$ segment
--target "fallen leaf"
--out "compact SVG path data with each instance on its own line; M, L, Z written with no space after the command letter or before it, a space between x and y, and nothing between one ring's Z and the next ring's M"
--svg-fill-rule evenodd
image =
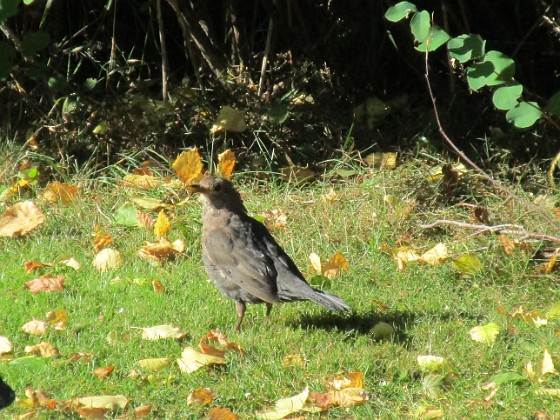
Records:
M228 351L232 351L236 352L241 355L244 355L244 351L237 343L229 341L223 333L219 330L216 329L209 332L200 340L199 345L204 354L209 354L221 357ZM219 350L213 347L208 344L210 342L216 342L222 346L224 350Z
M338 252L332 255L328 261L322 264L319 256L315 253L310 254L309 258L312 264L313 268L317 273L326 277L332 279L338 275L341 270L347 270L349 267L349 263L342 253Z
M425 372L437 372L442 370L446 367L446 363L444 358L439 356L429 355L417 355L417 362L421 370Z
M139 225L147 229L149 229L153 228L155 223L154 220L153 216L149 214L141 212L142 211L138 210L136 218L137 218Z
M522 305L518 305L509 315L514 319L521 319L526 322L533 325L538 328L542 326L547 325L548 321L546 315L539 310L525 311Z
M154 292L157 293L164 293L166 289L164 285L158 280L152 280L152 284Z
M72 256L71 258L63 260L60 261L60 263L68 267L72 268L77 271L78 270L81 268L81 264L75 259Z
M85 397L75 398L71 400L81 407L90 408L104 409L112 411L116 410L118 408L125 409L130 400L122 395L104 395L100 396L91 396Z
M100 226L96 225L93 229L93 239L94 251L97 252L102 249L107 247L113 240L112 236L102 230Z
M371 393L360 387L358 388L345 388L339 391L332 391L332 398L335 405L342 407L349 407L362 405L368 401L371 397Z
M166 358L153 358L149 359L143 359L138 361L138 364L142 369L153 372L161 370L170 365L172 359Z
M235 109L229 106L224 106L220 109L219 113L210 130L210 134L215 134L223 131L230 132L239 133L245 131L247 127L245 121L245 116L244 112Z
M78 407L75 411L79 414L81 418L100 420L106 419L106 415L110 410L102 408L100 408Z
M92 373L100 379L102 379L108 376L114 371L115 367L116 366L111 365L110 366L97 368Z
M454 259L452 263L454 269L458 271L462 275L472 275L478 273L482 268L482 264L478 257L473 254L467 254L469 253L461 255L460 257Z
M182 331L179 327L175 327L171 325L165 324L151 327L141 328L136 328L142 330L142 339L147 340L157 340L166 338L170 338L179 340L185 337L186 333Z
M46 342L42 342L38 344L33 346L25 346L25 353L29 354L38 355L42 357L48 358L55 357L59 356L59 352L57 348L51 344Z
M233 173L236 162L236 158L234 152L229 149L218 155L218 160L217 173L221 176L227 179L231 179L231 176Z
M363 373L359 371L349 371L343 373L332 376L327 376L325 379L325 387L329 390L341 390L345 388L363 388Z
M209 411L206 416L206 420L237 420L240 418L228 409L221 407L215 407L210 410Z
M40 292L47 291L47 292L54 291L62 291L64 288L64 283L65 279L61 276L52 276L46 275L29 281L24 284L23 289L29 289L31 293L36 294Z
M62 202L65 206L75 201L77 197L77 187L55 181L49 183L43 193L43 200L49 203Z
M423 406L421 407L420 407L414 411L414 418L416 418L426 420L443 418L444 417L444 413L441 409L434 407Z
M296 183L311 181L315 176L315 172L307 167L290 166L286 167L280 169L280 173L291 182L298 182Z
M112 248L104 248L96 254L94 258L93 263L94 268L103 273L109 270L115 270L119 268L124 264L124 260L121 253L117 250Z
M20 331L33 335L40 336L44 335L46 331L47 323L44 321L34 319L24 324L20 329Z
M137 206L146 210L153 211L160 211L160 210L172 207L158 199L150 197L132 197L131 199Z
M183 253L185 249L185 245L183 240L179 239L173 242L171 242L165 238L160 238L159 242L146 242L146 244L138 249L137 254L140 258L158 263L168 259L172 259L176 257L176 255Z
M307 386L301 393L291 397L278 400L273 408L269 410L255 413L258 419L268 420L272 420L281 419L291 414L296 413L302 410L305 404L309 394Z
M68 320L68 312L62 309L56 309L51 311L46 314L47 324L52 327L56 330L65 330L67 326Z
M28 274L40 268L45 267L52 267L55 265L52 263L44 263L37 261L26 261L28 262L24 262L25 273Z
M12 353L13 351L13 345L10 340L6 337L2 336L0 336L0 356L1 356Z
M45 222L45 216L36 206L33 202L29 201L18 203L6 210L0 217L0 237L12 237L25 235Z
M493 344L496 338L499 333L499 326L494 323L489 323L482 326L477 326L469 330L469 334L472 340L490 345Z
M140 221L138 218L138 214L141 213L136 207L130 204L124 204L115 210L113 214L113 219L115 224L130 227L143 227Z
M396 259L398 271L402 271L405 270L408 262L417 261L420 257L416 250L410 247L401 247L390 251L391 252L395 261Z
M185 184L189 185L201 178L203 174L204 167L198 148L191 148L181 153L172 164L172 167L176 172L178 176Z
M158 239L165 236L171 229L171 224L169 219L165 213L164 210L161 210L158 215L157 219L154 226L154 234Z
M226 364L225 358L202 353L198 351L191 347L186 347L183 351L180 359L177 359L177 362L181 371L187 373L191 373L205 366L211 365L222 364Z
M558 371L556 370L551 356L547 349L544 350L543 358L541 364L541 373L543 376L547 374L549 374L558 375Z
M321 194L321 199L326 202L335 202L340 200L340 199L339 195L335 192L333 188L332 188L326 193Z
M133 411L134 413L134 418L138 419L143 418L149 415L153 408L153 406L149 404L147 405L142 405L135 407Z
M187 405L195 405L199 406L206 405L210 404L213 400L213 394L210 388L201 388L194 390L188 395L187 400Z
M449 257L447 247L444 243L439 243L429 250L423 253L418 260L419 261L427 264L434 265L440 264L446 260Z
M394 169L396 166L397 157L397 153L389 152L378 152L376 153L372 153L368 155L364 158L364 162L371 167Z
M121 180L120 185L124 188L152 189L159 187L158 186L162 183L161 179L152 175L140 174L128 174Z

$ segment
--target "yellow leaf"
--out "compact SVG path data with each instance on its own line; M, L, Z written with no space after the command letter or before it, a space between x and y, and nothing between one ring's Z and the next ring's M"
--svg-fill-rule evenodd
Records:
M364 158L364 162L371 167L378 167L382 169L386 168L390 169L394 169L396 166L397 157L397 153L393 153L389 152L385 153L380 152L378 153L373 153L368 155Z
M220 407L215 407L210 410L209 411L206 416L206 420L237 420L240 418L230 410L226 408Z
M198 351L191 347L186 347L183 351L180 359L177 359L177 362L181 371L187 373L191 373L207 365L224 364L226 363L225 359L221 357L205 354Z
M347 388L363 388L363 373L359 371L347 371L337 375L331 376L325 378L325 387L329 390L341 390Z
M204 167L198 148L192 148L182 152L173 163L172 167L176 172L179 178L187 185L191 184L201 178L203 174Z
M300 355L288 355L286 356L285 356L282 363L283 367L301 367L305 366L305 362L304 358Z
M171 325L166 324L152 327L140 328L143 332L142 333L142 339L147 340L157 340L167 338L171 338L179 340L185 337L186 335L179 327L175 327Z
M138 361L138 365L143 369L148 371L153 372L161 370L170 365L172 359L166 358L152 358L150 359L143 359Z
M161 210L158 215L157 219L154 226L154 233L157 238L160 238L164 236L169 232L171 228L171 224L169 219L165 213L164 210Z
M77 398L73 399L77 404L83 407L90 408L105 409L113 411L118 408L125 409L129 401L129 399L121 395L106 395L102 396L93 396Z
M18 203L6 210L0 217L0 237L13 237L25 235L45 222L45 216L36 206L33 202L29 201Z
M115 270L119 268L124 264L124 260L121 253L117 250L112 248L104 248L96 254L94 258L93 263L94 268L101 272L105 272L109 270Z
M478 326L473 328L469 330L469 334L472 340L490 345L493 344L496 338L499 333L499 326L494 323L489 323L482 326Z
M409 247L401 247L390 251L397 263L398 271L404 271L406 268L408 262L419 260L420 256L413 248Z
M422 262L432 265L436 265L441 263L445 261L448 257L448 251L446 245L442 243L439 243L429 250L423 253L417 261Z
M52 327L56 330L65 330L68 322L68 312L62 309L56 309L45 314L48 322L48 325Z
M417 360L418 364L421 370L427 372L436 372L440 370L445 367L445 360L443 357L430 355L418 355Z
M234 132L239 133L244 131L247 127L245 121L245 116L244 112L235 109L229 106L225 106L220 109L219 113L210 130L211 135L216 133L225 131L228 132Z
M345 388L338 391L331 391L333 399L334 404L343 407L348 407L361 405L368 401L371 397L371 393L362 388Z
M322 274L322 270L321 261L319 255L315 253L311 253L309 256L313 270L318 274Z
M128 174L122 179L120 185L125 188L150 189L153 189L159 186L162 182L162 180L152 175Z
M541 366L541 372L543 376L547 374L549 374L558 375L558 371L555 369L553 361L551 356L547 349L545 349L544 352L542 361Z
M222 153L218 155L218 164L217 171L219 175L227 179L230 179L233 172L236 162L236 158L234 152L228 149Z
M258 419L268 420L272 420L281 419L293 413L298 412L302 410L309 395L309 391L307 387L306 387L303 392L292 397L281 399L276 402L275 406L271 410L260 412L255 413Z

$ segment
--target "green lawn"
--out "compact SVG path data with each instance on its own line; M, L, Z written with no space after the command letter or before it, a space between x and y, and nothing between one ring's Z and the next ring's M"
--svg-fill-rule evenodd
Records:
M0 414L15 417L35 410L41 418L74 417L74 411L27 406L25 388L39 389L58 402L93 395L123 395L131 400L126 408L106 415L132 417L135 406L152 405L152 418L200 418L213 407L226 407L243 419L307 388L325 393L325 378L344 371L358 371L364 374L364 387L372 396L364 405L346 408L332 407L325 413L328 419L478 418L556 418L560 413L557 396L543 395L538 391L560 388L559 375L540 372L545 348L555 362L560 355L559 324L552 315L542 328L509 314L520 304L525 311L546 310L560 299L557 274L538 274L527 254L506 255L495 234L468 237L473 231L451 228L423 230L416 225L440 218L473 222L472 208L463 203L486 205L496 223L520 223L539 230L537 219L485 191L448 200L438 184L425 182L430 168L421 162L379 172L363 172L352 179L319 182L301 187L255 180L251 174L237 174L234 179L242 192L250 212L257 215L269 209L281 209L287 217L287 227L272 232L315 286L339 295L354 309L350 314L329 313L310 302L274 305L270 325L263 325L264 305L249 305L242 333L234 332L236 315L233 303L219 293L207 279L200 256L200 207L196 199L185 200L186 192L164 188L145 190L121 187L117 178L86 182L72 205L42 203L40 187L24 193L45 213L46 223L22 238L0 238L0 335L12 341L15 350L0 361L0 375L15 389L19 400ZM112 214L133 198L146 196L181 203L167 212L174 225L167 238L185 240L187 250L175 260L155 266L137 256L137 249L147 241L156 241L151 229L115 225ZM247 352L243 356L228 351L225 366L202 368L190 374L181 372L175 360L186 346L198 347L199 340L211 329L218 329ZM449 260L434 266L412 262L400 272L389 250L408 244L423 252L439 242L446 243L453 258L469 251L479 258L483 267L473 275L461 276ZM93 268L92 230L96 224L115 238L110 246L121 251L125 263L120 269L102 273ZM313 276L308 257L313 251L325 259L339 250L348 258L350 267L332 280ZM19 331L23 324L33 319L46 320L46 313L59 308L69 312L66 330L49 329L41 338ZM148 327L170 323L188 333L184 340L145 341L136 327ZM54 273L65 276L65 290L33 294L22 285L42 274ZM79 270L58 266L25 274L25 261L55 262L72 256L82 264ZM492 322L499 326L499 334L491 345L471 340L468 330ZM188 393L203 386L212 389L214 400L206 407L187 406ZM44 341L57 347L61 355L52 358L28 357L24 348ZM147 373L138 366L139 359L170 358L173 362L162 370ZM416 359L423 354L443 357L446 363L434 371L424 371ZM371 331L381 321L391 324L396 334L379 338ZM299 355L306 361L303 366L285 367L282 362L287 355ZM107 378L99 379L91 371L110 365L116 368ZM156 278L167 288L164 293L155 293L151 283ZM529 377L523 370L530 361L539 380ZM73 360L73 353L91 353L90 359ZM333 188L337 200L322 198ZM487 385L494 380L499 383L496 391ZM24 199L14 198L6 207ZM318 419L324 414L305 414Z

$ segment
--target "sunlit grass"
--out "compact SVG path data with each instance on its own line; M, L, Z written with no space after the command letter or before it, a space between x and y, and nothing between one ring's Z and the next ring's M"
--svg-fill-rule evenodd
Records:
M256 411L306 388L324 392L324 377L343 371L362 371L372 399L360 407L329 409L327 418L408 418L428 407L441 409L446 418L529 418L539 411L553 417L560 412L552 398L534 394L538 385L530 381L502 384L494 397L484 400L491 392L483 387L498 373L515 372L522 374L528 360L538 367L545 347L555 356L559 356L556 320L539 329L507 315L517 305L543 310L560 297L552 276L535 277L526 257L505 255L492 235L474 238L456 229L424 231L416 225L439 218L466 220L472 216L468 207L453 205L440 198L437 186L423 184L428 168L409 165L392 171L364 172L353 179L300 186L255 182L242 174L237 178L248 208L253 215L278 207L287 215L287 227L272 232L314 285L343 297L354 310L349 314L332 314L309 302L275 305L270 326L263 325L264 306L250 304L242 333L234 332L236 315L233 303L219 293L207 279L200 256L200 209L197 200L187 200L169 212L174 225L168 239L184 238L187 245L186 255L157 267L137 258L136 251L144 242L156 240L150 230L115 226L111 214L133 196L146 195L177 202L186 197L180 192L122 189L117 181L90 182L75 203L68 207L38 202L48 221L24 238L0 239L0 335L8 337L14 344L13 360L0 363L0 374L16 390L18 398L23 399L26 386L42 390L58 401L80 396L121 394L131 399L131 406L154 404L154 418L195 418L205 415L207 408L187 407L186 398L193 389L211 387L215 399L211 406L226 406L242 418L250 418ZM191 374L181 373L175 363L158 373L141 372L138 360L159 357L178 358L186 345L197 347L199 339L216 327L246 350L246 356L228 353L226 368L204 368ZM425 251L439 241L446 242L454 255L472 250L483 262L483 270L471 277L460 276L448 262L434 266L412 263L400 273L388 250L408 244ZM81 270L56 269L67 278L65 291L32 295L22 284L42 273L24 274L23 262L33 260L52 262L72 256L82 264ZM114 272L100 273L93 268L92 229L97 223L115 237L112 245L123 253L125 265ZM70 315L67 329L36 338L18 330L24 323L34 318L43 320L52 309L65 309ZM350 261L350 268L331 280L314 278L308 256L313 251L325 259L340 250ZM450 366L435 393L426 388L416 359L418 355L442 355ZM135 327L147 327L160 324L174 324L188 333L186 340L143 341ZM472 327L490 322L498 323L502 332L491 346L472 341L467 333ZM25 358L25 346L47 341L59 348L61 357L50 360ZM488 195L485 199L496 216L515 223L523 218L516 209L502 209L500 199ZM376 341L371 331L382 320L396 329L394 337ZM304 366L285 368L282 363L287 355L301 355L306 362ZM104 380L93 376L93 369L114 364L116 370ZM2 413L12 417L30 411L16 403ZM91 361L70 361L71 353L92 353ZM161 280L167 292L155 294L150 281ZM560 388L558 377L548 375L543 386ZM408 212L407 200L419 199Z

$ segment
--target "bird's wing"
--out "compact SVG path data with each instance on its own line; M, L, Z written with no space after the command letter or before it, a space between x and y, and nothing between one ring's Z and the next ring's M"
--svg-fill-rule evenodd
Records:
M240 231L231 227L227 227L212 230L210 234L206 236L203 245L206 256L213 265L229 280L237 285L246 292L266 302L272 303L278 301L276 281L277 274L272 260L264 253L262 244L258 244L258 238L254 238L250 230L245 229Z

